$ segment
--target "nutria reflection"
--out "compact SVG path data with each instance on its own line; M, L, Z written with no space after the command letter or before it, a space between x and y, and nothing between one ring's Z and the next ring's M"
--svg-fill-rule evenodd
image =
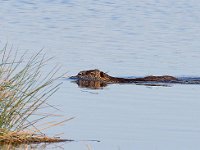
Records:
M84 88L96 89L100 89L107 86L107 83L99 81L95 81L83 80L76 80L78 81L74 81L78 84L79 87Z

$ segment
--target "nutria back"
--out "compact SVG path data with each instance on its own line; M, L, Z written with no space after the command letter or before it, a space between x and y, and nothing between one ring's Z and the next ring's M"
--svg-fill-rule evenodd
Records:
M159 82L163 82L174 81L178 80L178 79L172 76L166 75L162 75L164 76L147 76L143 78L137 78L134 80L143 81L148 81Z

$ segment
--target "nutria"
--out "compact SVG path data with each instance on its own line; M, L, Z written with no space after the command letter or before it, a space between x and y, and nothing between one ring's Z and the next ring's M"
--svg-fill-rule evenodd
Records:
M159 76L148 76L140 78L133 78L131 79L127 78L123 78L113 77L97 69L93 69L95 70L91 70L81 71L75 76L70 77L73 78L80 80L94 81L98 81L106 83L130 83L147 82L172 82L177 81L179 80L175 77L167 75Z
M99 88L107 86L108 84L117 83L133 83L138 85L157 86L168 86L168 83L181 84L200 84L200 77L181 77L177 78L172 76L167 75L159 76L149 76L138 78L123 78L115 77L111 76L104 72L97 69L92 70L81 71L75 76L71 76L70 79L75 79L75 82L80 86L78 87L82 87L94 89L99 89Z

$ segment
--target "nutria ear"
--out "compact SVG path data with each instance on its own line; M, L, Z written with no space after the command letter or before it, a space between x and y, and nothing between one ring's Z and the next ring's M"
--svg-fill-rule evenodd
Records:
M105 73L101 71L100 73L100 77L105 77L104 74Z

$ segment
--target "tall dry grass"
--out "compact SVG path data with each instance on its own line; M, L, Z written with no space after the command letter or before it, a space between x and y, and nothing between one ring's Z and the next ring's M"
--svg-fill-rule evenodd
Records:
M41 107L46 105L51 106L47 103L47 99L58 90L60 83L56 82L59 77L60 76L56 76L59 69L58 67L53 67L52 70L45 74L43 69L46 64L49 60L43 55L41 51L32 56L27 59L25 54L20 56L10 48L9 50L7 44L0 52L0 142L48 142L48 137L41 133L36 124L48 116L32 117ZM58 141L63 141L58 138L49 138L49 142ZM32 132L28 132L30 128Z

